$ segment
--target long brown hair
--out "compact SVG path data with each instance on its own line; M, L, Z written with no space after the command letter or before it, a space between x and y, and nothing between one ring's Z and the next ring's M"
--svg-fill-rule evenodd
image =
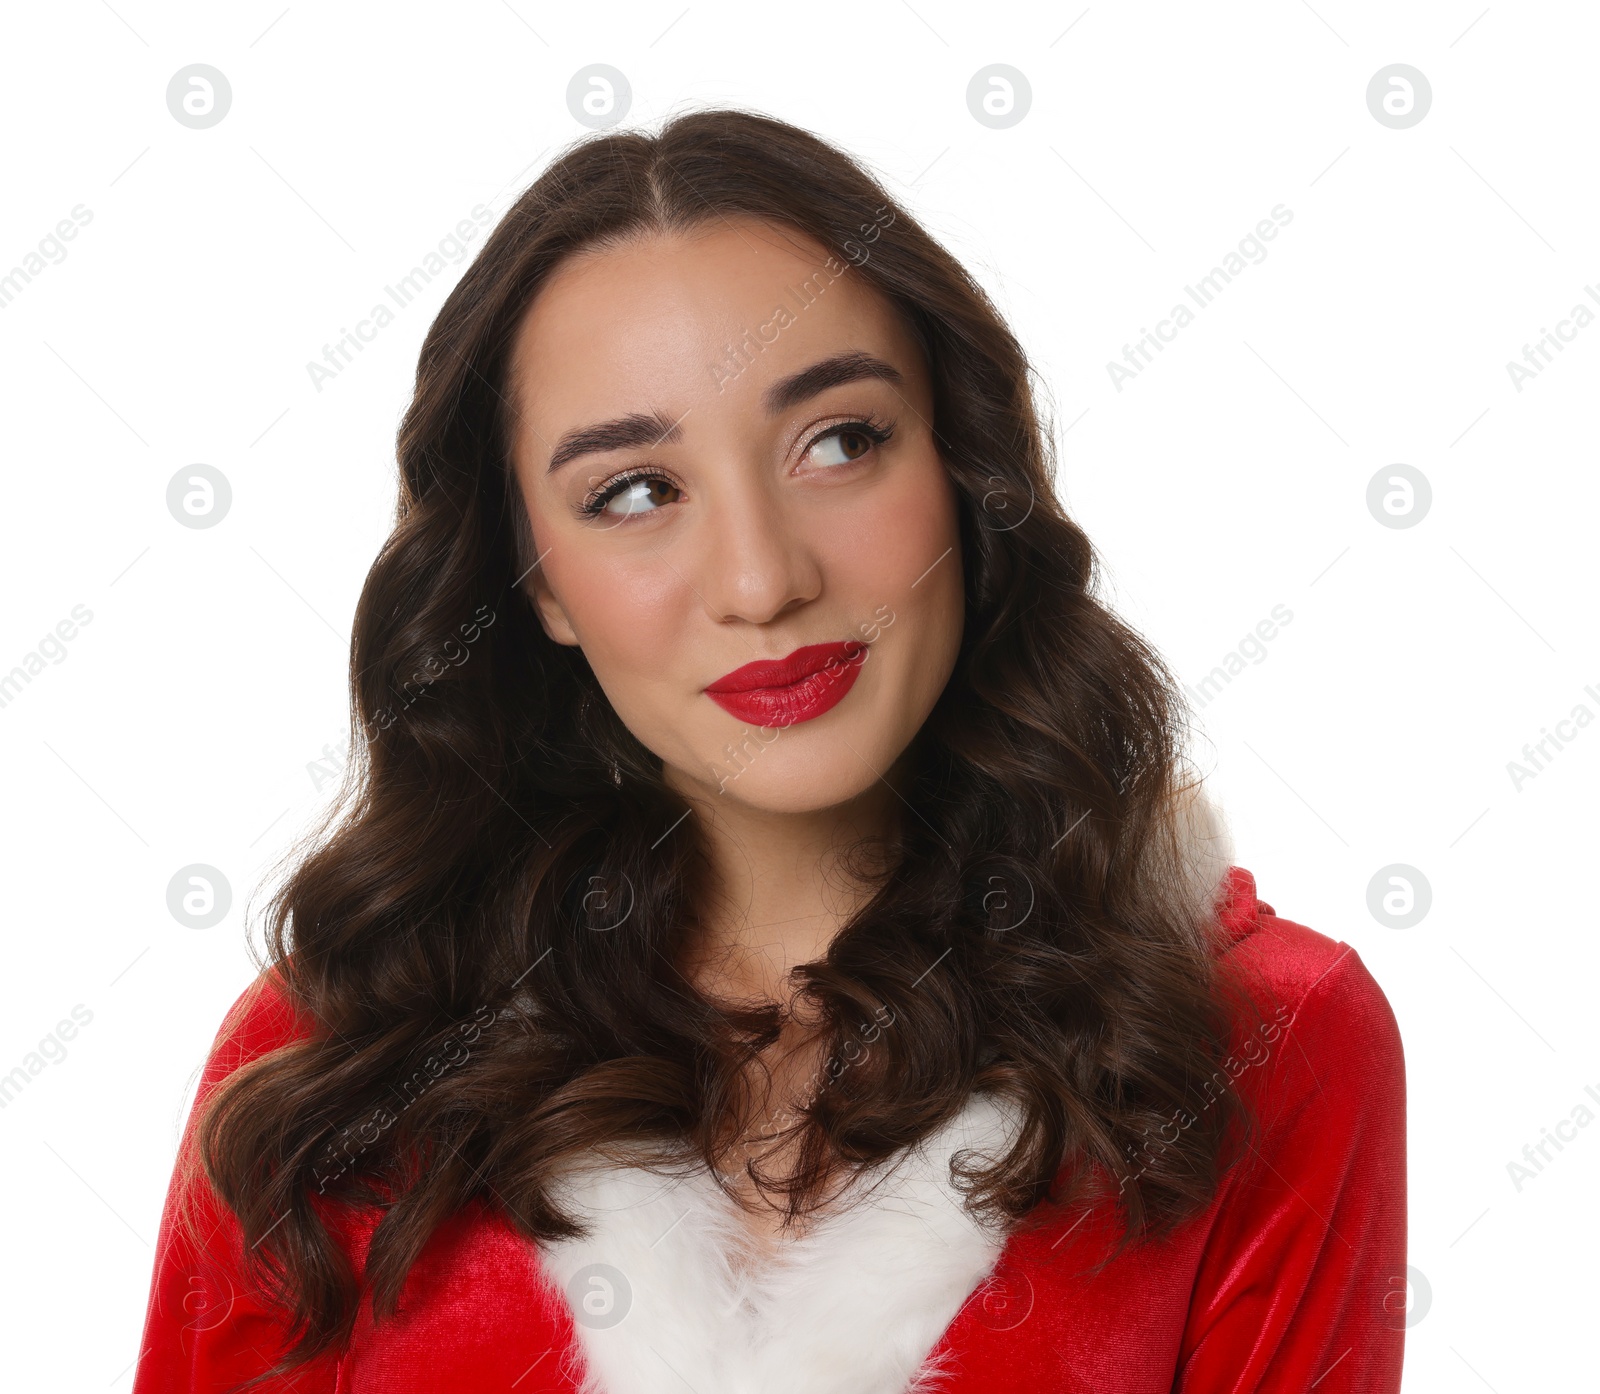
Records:
M1131 1236L1168 1228L1208 1202L1228 1161L1232 1095L1197 1109L1197 1083L1217 1075L1233 1018L1217 973L1209 872L1185 832L1185 715L1177 684L1148 644L1100 602L1092 544L1058 504L1025 354L979 286L864 169L815 135L761 115L714 109L674 118L658 133L587 136L554 162L505 215L430 327L398 440L398 516L359 597L351 649L352 757L342 798L272 899L266 928L272 965L312 1034L241 1069L216 1092L199 1132L206 1175L240 1220L257 1279L288 1309L296 1339L291 1365L347 1339L363 1292L330 1224L330 1207L378 1207L364 1278L379 1317L393 1310L407 1272L440 1222L474 1201L493 1206L534 1241L574 1233L551 1185L561 1166L594 1151L723 1164L723 1140L743 1131L741 1077L780 1030L781 1009L720 1010L673 970L692 943L704 859L695 819L606 701L581 654L546 638L522 584L536 558L511 468L510 344L524 312L554 267L576 250L746 214L805 234L889 300L922 344L935 393L934 435L960 501L966 631L953 676L919 738L904 793L917 812L896 835L877 892L803 975L805 1003L827 1023L828 1059L849 1060L793 1119L797 1164L786 1178L756 1176L797 1217L819 1202L832 1166L874 1163L929 1134L979 1088L1014 1099L1025 1122L1010 1154L969 1177L974 1209L1016 1219L1044 1199L1113 1198ZM1170 1145L1147 1144L1182 1113Z

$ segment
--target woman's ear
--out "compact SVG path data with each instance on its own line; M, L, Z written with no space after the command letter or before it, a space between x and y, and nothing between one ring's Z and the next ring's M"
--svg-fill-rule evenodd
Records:
M579 639L564 609L553 593L541 567L536 565L530 573L525 583L526 589L542 628L549 638L556 643L569 646L579 646Z
M542 629L552 641L567 646L579 646L578 637L564 609L553 593L542 565L548 549L541 550L532 527L524 496L515 522L516 540L513 548L521 561L530 556L535 560L522 572L520 583L531 603Z

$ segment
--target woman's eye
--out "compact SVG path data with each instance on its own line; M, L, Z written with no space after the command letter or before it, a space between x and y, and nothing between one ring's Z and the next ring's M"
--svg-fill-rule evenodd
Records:
M654 511L661 505L675 502L681 492L672 482L660 477L649 477L627 481L595 501L591 511L616 516L625 516Z
M851 463L861 458L875 446L888 438L888 432L867 427L864 423L853 423L831 430L820 437L808 448L807 455L812 463L824 466L836 466Z

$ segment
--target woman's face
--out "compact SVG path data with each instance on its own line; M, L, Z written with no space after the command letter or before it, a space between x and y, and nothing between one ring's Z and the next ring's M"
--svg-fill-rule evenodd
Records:
M888 303L850 263L788 230L746 217L568 258L547 281L520 326L513 353L514 462L540 561L527 580L545 630L557 642L579 646L618 715L683 792L788 814L834 807L866 791L906 750L948 680L960 643L964 600L956 496L932 439L933 400L923 355Z

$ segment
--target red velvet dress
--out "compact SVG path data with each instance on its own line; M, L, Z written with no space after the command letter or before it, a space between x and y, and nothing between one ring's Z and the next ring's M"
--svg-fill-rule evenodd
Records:
M1255 1152L1229 1174L1211 1205L1165 1241L1137 1244L1092 1275L1098 1223L1055 1222L1010 1237L991 1276L959 1309L932 1351L946 1393L1082 1391L1086 1394L1392 1394L1399 1389L1404 1329L1406 1250L1404 1065L1398 1030L1387 1000L1353 949L1288 920L1257 899L1251 873L1235 866L1228 874L1222 917L1233 944L1277 999L1279 1031L1242 1046L1228 1070L1262 1119ZM555 1287L529 1280L538 1253L495 1213L473 1209L437 1232L407 1280L398 1317L376 1325L365 1311L347 1350L287 1379L252 1386L276 1394L429 1394L459 1390L575 1394L585 1370L571 1309ZM281 1347L281 1325L237 1276L237 1231L227 1211L212 1204L206 1255L196 1255L174 1225L171 1196L161 1234L134 1394L228 1390L268 1369ZM208 1062L196 1107L238 1065L295 1037L297 1027L282 999L262 993L245 1013L231 1013Z

